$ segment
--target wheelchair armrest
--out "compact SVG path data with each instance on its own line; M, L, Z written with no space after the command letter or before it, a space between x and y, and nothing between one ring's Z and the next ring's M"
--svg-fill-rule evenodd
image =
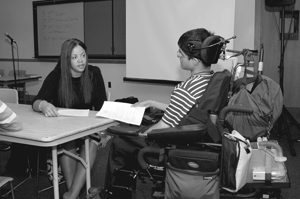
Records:
M207 130L207 128L205 124L195 124L191 125L186 125L169 128L161 129L155 129L148 133L147 136L148 139L155 140L156 142L160 142L174 144L180 143L180 144L184 143L188 143L197 142L201 141L206 134Z
M244 113L248 113L252 114L253 113L253 109L251 107L247 107L238 105L231 105L224 107L221 111L219 115L219 119L222 125L224 123L227 113L232 112Z
M149 164L147 163L145 159L145 155L150 154L160 154L160 152L161 148L156 147L152 147L150 146L148 147L142 148L139 152L137 157L138 161L138 162L140 165L142 169L148 169Z

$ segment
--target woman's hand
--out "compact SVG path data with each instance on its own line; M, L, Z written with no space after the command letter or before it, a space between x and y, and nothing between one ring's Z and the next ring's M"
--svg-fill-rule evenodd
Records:
M58 114L56 107L50 103L49 103L46 101L41 101L41 104L39 105L40 109L45 116L48 117L57 117L59 116L59 112Z

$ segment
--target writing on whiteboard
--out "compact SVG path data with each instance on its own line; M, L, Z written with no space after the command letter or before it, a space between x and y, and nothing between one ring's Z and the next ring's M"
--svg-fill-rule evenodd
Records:
M37 13L38 33L38 39L39 49L40 55L58 55L60 51L61 45L66 40L71 38L75 38L79 39L83 41L84 37L84 21L83 2L78 2L80 3L64 4L45 6L38 7Z

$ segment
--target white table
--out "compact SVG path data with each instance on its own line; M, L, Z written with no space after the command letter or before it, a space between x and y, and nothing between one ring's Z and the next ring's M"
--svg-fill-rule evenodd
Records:
M91 186L89 151L89 142L88 135L105 130L108 126L118 125L118 122L111 119L96 117L97 111L90 111L88 117L46 117L40 113L33 111L31 105L12 104L8 103L7 104L19 117L23 125L23 130L18 132L0 132L0 139L5 141L43 147L52 147L53 171L53 175L54 195L55 199L59 199L58 169L57 152L57 146L66 142L80 138L85 137L86 160L85 161L81 159L81 161L86 168L86 189L88 190Z

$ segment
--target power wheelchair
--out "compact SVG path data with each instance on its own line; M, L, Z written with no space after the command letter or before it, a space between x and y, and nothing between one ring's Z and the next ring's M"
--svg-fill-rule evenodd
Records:
M264 167L267 158L275 168L277 164L275 158L284 158L280 146L269 141L261 142L260 147L256 142L250 143L256 150L251 160L247 175L247 182L245 186L237 192L233 193L225 190L220 187L220 181L222 144L213 142L213 140L208 138L208 129L206 124L194 124L165 129L154 130L148 134L148 139L154 141L162 147L146 147L140 150L137 156L139 166L134 170L128 170L124 168L115 171L114 173L122 181L116 181L112 184L110 198L132 198L136 189L137 180L148 178L153 182L153 187L152 198L220 198L224 199L235 198L261 198L262 195L278 199L282 198L281 193L281 189L291 187L287 172L282 179L276 180L268 180L256 181L251 178L253 174L252 171L254 167ZM226 127L227 123L225 119L228 112L252 113L252 109L247 107L233 106L227 106L220 112L218 120L223 128L218 127L226 131ZM263 157L261 156L264 144L268 148L272 148L276 150L275 157L268 156L268 152L264 153ZM187 190L187 188L199 181L199 176L201 183ZM184 173L185 176L180 176L177 170ZM179 188L174 192L174 186ZM173 172L173 176L170 174L167 172ZM185 182L188 178L190 183ZM185 195L187 192L189 196Z
M186 125L184 124L174 128L161 129L151 131L147 136L147 138L161 147L146 147L140 150L137 156L138 164L135 170L130 170L123 168L114 171L114 178L123 180L114 180L107 194L110 198L131 198L136 189L137 179L143 179L147 177L153 182L153 198L220 198L224 199L231 198L260 198L264 195L268 195L269 198L281 198L281 189L291 187L289 177L285 168L280 172L283 172L280 179L271 179L270 174L273 167L277 167L277 163L276 159L284 158L280 146L272 142L266 141L258 143L253 141L251 145L255 150L251 158L249 168L247 172L247 182L238 192L229 192L220 186L222 166L221 168L222 144L222 136L223 132L232 131L231 127L226 120L226 115L231 112L247 114L251 114L253 109L249 107L235 106L226 106L229 90L231 79L230 75L230 81L223 82L220 96L221 100L216 107L209 107L209 96L206 97L207 101L200 105L196 113L191 113L193 118L200 116L200 122ZM269 168L267 178L263 180L253 180L253 168L264 168L267 159L269 163L268 168ZM132 132L127 132L122 128L117 128L113 127L108 131L113 134L121 136L133 136ZM191 183L187 186L187 179L179 177L175 180L176 172L179 169L184 172ZM187 188L199 182L199 177L208 181L201 180L203 184L195 186L191 189ZM181 195L185 191L189 195ZM174 172L173 177L169 172ZM220 113L216 116L214 112ZM173 185L169 185L172 180ZM174 192L174 187L178 188ZM137 131L141 129L138 126Z
M137 154L138 166L133 170L129 170L122 168L114 171L114 175L123 181L113 181L108 192L109 198L131 198L133 193L136 189L136 184L138 177L142 178L149 177L154 185L154 192L153 197L169 199L182 198L204 198L208 199L221 198L225 199L230 198L260 198L264 197L273 198L281 198L281 188L289 188L291 186L286 168L284 166L284 159L281 148L277 143L266 141L257 142L251 139L251 147L254 149L247 169L244 176L245 180L245 184L236 191L229 191L222 186L226 172L223 167L224 147L222 141L224 132L230 133L234 130L230 124L226 121L227 114L233 112L239 114L252 114L253 110L251 107L235 106L226 106L228 101L232 94L234 76L229 75L228 77L219 79L224 80L215 91L219 95L211 91L210 87L216 86L210 82L204 95L200 100L204 100L195 104L196 108L192 108L188 115L186 120L177 127L173 128L154 130L147 134L147 138L161 147L146 147L141 149ZM119 129L112 127L109 131L114 134L122 136L132 136L132 132L128 133L121 128ZM248 60L246 58L250 50L243 50L245 71L247 71ZM281 176L278 179L272 174ZM260 172L264 172L263 176L259 176ZM245 80L248 80L245 75Z

